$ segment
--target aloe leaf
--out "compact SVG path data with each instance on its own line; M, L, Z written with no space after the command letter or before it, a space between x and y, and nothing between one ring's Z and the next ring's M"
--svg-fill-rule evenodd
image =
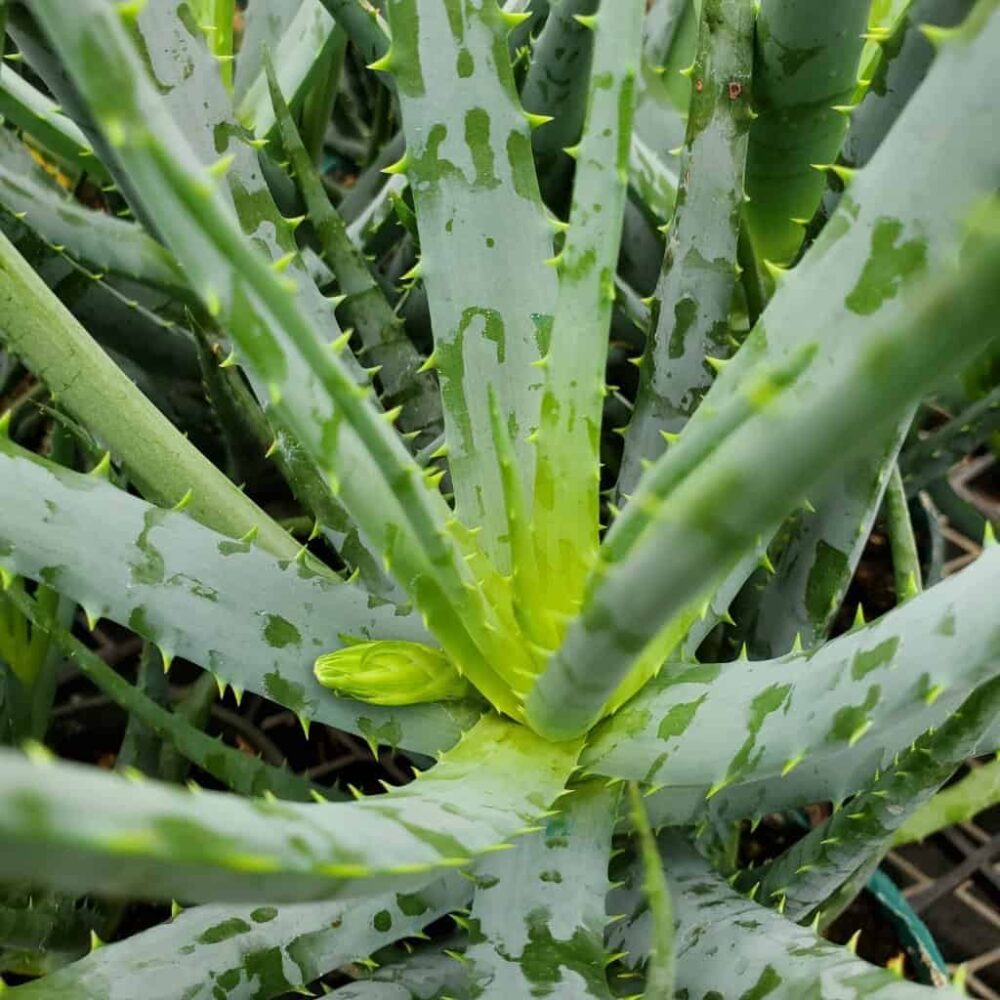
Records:
M244 12L244 26L241 44L235 64L233 92L237 103L241 100L249 87L263 72L262 54L265 50L274 53L305 0L256 0L253 6Z
M0 114L60 159L75 166L82 172L91 174L97 180L106 182L109 178L105 167L95 155L85 135L54 101L36 89L20 75L7 68L0 76Z
M968 774L956 783L944 789L916 809L895 832L892 839L892 846L923 840L941 830L959 823L969 822L978 814L1000 802L1000 761L994 759L985 764L972 767Z
M676 200L678 185L678 177L653 150L649 148L637 134L633 134L630 147L629 162L629 181L631 190L646 209L657 219L659 224L664 224L671 218Z
M646 971L646 987L644 995L648 1000L673 996L676 977L674 949L675 923L671 893L663 868L657 843L637 786L632 782L629 786L630 818L638 837L644 875L642 885L652 924L652 939Z
M165 777L160 772L160 762L164 744L162 734L144 720L138 713L128 713L128 718L115 761L116 769L126 772L135 770L149 777ZM163 710L169 707L169 685L167 673L163 668L162 657L152 643L144 642L136 667L134 692L142 697L143 708L147 703ZM171 747L170 753L176 761L177 747ZM186 728L187 722L178 716L176 721ZM199 735L204 735L200 728Z
M772 570L758 575L764 577L752 594L742 596L734 611L742 637L754 657L778 656L796 645L813 646L825 637L842 603L878 513L896 456L909 421L909 416L873 451L869 450L848 462L830 485L803 509L795 512L785 531L775 541L781 548Z
M388 710L335 697L313 679L312 660L343 645L341 637L427 639L419 619L374 599L360 587L317 575L296 561L280 562L248 541L232 542L183 515L154 508L98 479L49 466L6 443L0 452L0 495L11 516L5 519L0 566L52 585L84 607L92 618L108 617L157 644L168 658L177 655L201 664L237 690L251 690L311 719L364 735L368 740L433 752L454 742L477 715L472 706L425 706Z
M543 606L569 613L579 601L579 586L593 561L598 542L599 441L605 390L604 373L616 267L626 191L628 155L643 13L641 2L630 2L601 12L591 22L595 37L587 122L579 150L566 241L557 259L558 294L548 351L543 359L544 387L538 433L532 521L539 574L544 591Z
M341 307L350 325L362 340L366 360L379 367L378 375L387 406L403 405L398 425L404 430L422 432L415 442L422 445L440 433L442 425L440 398L432 373L420 370L424 361L407 336L402 324L373 275L361 251L351 242L343 219L331 204L321 179L304 144L279 88L270 63L265 61L281 140L306 206L310 222L321 244L323 259L335 274L340 292L348 297Z
M788 351L803 323L816 324L824 314L845 344L864 336L864 324L876 315L894 316L902 303L897 291L909 277L946 261L959 249L955 223L972 212L977 198L995 189L998 181L991 108L978 104L979 126L954 130L944 142L928 123L945 118L957 84L972 96L989 87L988 34L998 30L989 5L980 5L974 18L944 47L937 63L868 168L857 176L846 196L846 209L833 218L815 248L793 272L784 276L759 328L774 350L780 340ZM805 641L823 635L851 576L875 515L896 444L889 434L870 456L848 464L824 495L810 495L818 514L800 515L788 553L778 565L779 576L767 582L767 593L753 598L758 605L768 601L775 630L770 649L789 649L797 631ZM924 195L933 175L923 175L911 186L907 182L916 157L925 165L932 150L936 169L963 180L944 190L950 206L928 205ZM716 621L758 561L752 553L730 575L711 604ZM729 392L756 351L741 351L720 380ZM974 57L966 64L963 51Z
M249 370L267 387L275 419L292 434L330 480L346 508L427 617L453 659L499 708L516 718L521 708L497 670L517 671L517 652L489 619L492 613L479 586L491 570L483 566L478 580L464 560L473 542L458 543L448 529L452 513L432 482L427 482L387 420L374 407L370 391L355 384L350 367L326 344L289 285L243 238L211 176L198 166L180 131L163 120L154 136L146 124L159 100L141 70L116 12L96 0L88 0L79 8L80 24L66 18L47 0L36 11L99 120L117 141L116 156L122 161L169 247L190 273L198 273L198 296L232 334ZM89 60L91 42L108 57L98 65ZM110 85L105 72L107 65L115 65L118 86ZM361 462L373 472L362 480L352 473ZM118 99L122 91L133 94L133 102L124 107Z
M665 838L664 852L671 881L675 884L677 915L677 988L693 996L710 995L711 991L726 997L757 993L773 1000L798 1000L806 996L824 1000L876 997L880 1000L917 1000L930 994L926 987L902 980L888 970L860 961L848 949L822 941L813 933L738 895L677 837ZM959 998L959 992L946 988L935 991L935 997Z
M286 770L276 767L210 737L149 698L138 688L130 684L55 621L48 620L35 601L22 594L12 593L7 597L34 624L49 635L57 646L77 664L83 674L100 690L128 713L130 723L138 722L155 735L166 740L184 756L239 794L261 796L269 793L281 799L312 801L314 788L311 783Z
M1000 631L987 610L1000 567L1000 550L990 549L972 566L874 622L811 651L770 660L719 664L668 664L640 694L594 731L581 760L586 771L664 787L663 803L671 823L689 823L707 807L732 820L819 800L838 801L863 786L868 777L928 728L939 723L977 686L998 670L995 645Z
M669 169L675 167L677 151L684 141L685 127L684 117L690 102L690 81L681 72L691 64L695 51L702 0L655 0L647 16L643 47L642 71L635 116L635 132L648 147Z
M534 43L531 60L521 90L521 100L525 109L533 114L544 115L552 119L532 132L532 141L541 190L546 202L551 203L565 191L573 163L565 150L578 142L585 121L594 32L577 17L589 18L598 10L597 0L554 0L538 38Z
M959 221L993 191L998 180L995 131L983 132L998 110L983 99L983 87L992 74L989 54L1000 37L1000 19L985 8L942 51L930 75L876 159L856 178L850 195L808 255L773 300L753 333L719 378L676 445L649 470L640 489L609 531L582 616L568 627L567 638L533 692L528 714L559 713L565 733L584 729L636 661L635 691L642 672L654 670L669 651L654 645L640 662L638 655L662 628L670 639L677 623L700 605L728 571L764 537L769 538L806 490L815 494L836 472L827 459L836 453L844 463L883 427L887 432L917 397L946 374L947 359L936 358L926 318L937 313L943 323L951 307L970 308L977 297L986 336L991 305L985 277L993 240L969 240L983 249L980 292L962 289L972 272L949 271L952 254L967 233ZM947 187L949 203L929 211L922 193L901 182L901 161L930 167L929 155L937 168L961 174L961 184ZM968 100L973 128L965 117L944 143L927 141L928 113L948 107L958 93ZM938 274L914 295L898 295L904 280L933 262ZM751 529L748 517L756 494L774 508ZM805 456L806 441L814 473L790 460L792 447ZM811 345L801 338L807 316L810 329L823 334ZM874 377L876 357L883 358L885 379ZM725 503L736 487L742 491L739 506ZM653 578L670 581L669 586L646 586ZM789 473L788 485L780 485L779 470ZM762 466L773 470L765 480L757 474ZM719 544L714 556L701 546ZM919 368L910 365L927 349ZM644 622L646 595L651 615ZM661 500L671 496L666 514ZM829 445L817 444L828 433Z
M86 954L90 944L92 932L102 931L102 915L87 902L47 893L20 891L13 889L0 893L0 970L28 976L42 975L60 968Z
M899 461L900 469L907 495L914 496L922 489L947 473L948 469L965 455L972 451L1000 429L1000 385L986 395L972 403L946 423L904 449Z
M608 882L607 867L619 793L592 782L569 795L544 822L544 828L518 842L513 850L478 862L474 874L476 889L469 923L470 943L463 956L477 997L502 999L539 994L569 1000L586 997L611 998L605 974L603 933Z
M394 999L398 996L405 1000L432 1000L436 998L461 997L467 993L468 978L458 949L463 940L446 939L415 949L408 947L409 953L399 960L388 962L373 972L370 980L358 980L332 994L339 1000L343 997L378 997L380 993L368 991L375 987L394 992L386 992L385 996Z
M487 715L434 767L410 784L357 802L314 805L238 798L227 793L191 792L152 782L127 783L118 776L74 764L33 762L13 752L0 753L0 835L6 848L0 858L0 876L78 892L97 891L120 896L228 901L302 902L324 898L370 896L390 887L402 891L428 884L441 869L465 866L476 856L499 847L530 824L561 791L575 764L579 744L548 744L520 725ZM491 760L488 775L480 768L483 758Z
M906 496L898 466L894 464L885 493L885 513L893 563L894 584L897 603L901 603L921 591L923 586L919 552L910 515Z
M532 161L529 125L517 99L506 50L505 25L496 4L468 7L449 15L444 5L423 0L394 0L387 7L394 43L381 65L395 75L408 150L402 163L413 191L421 242L420 274L426 288L435 337L434 355L441 383L449 462L456 498L456 515L465 523L482 527L481 544L502 572L510 569L504 498L493 452L487 385L495 386L503 422L508 428L527 493L531 493L534 453L526 438L538 425L542 379L527 375L547 349L550 319L556 300L556 272L543 264L552 254L552 233L542 207Z
M809 4L765 0L758 15L754 86L754 108L757 114L751 129L747 168L747 192L750 200L744 214L758 256L782 266L791 262L801 245L807 225L819 205L826 179L821 167L835 162L847 128L846 117L833 106L847 104L855 87L871 0L833 0L818 18Z
M928 24L936 27L951 28L961 23L975 5L971 0L913 0L888 32L876 40L880 50L877 66L859 104L851 110L849 127L841 151L841 160L850 168L860 168L868 162L922 81L934 57L934 44L922 32L921 27Z
M268 47L276 68L283 95L289 104L295 106L299 98L308 88L315 68L321 64L324 56L334 42L334 21L319 0L302 0L294 7L294 13L276 45L272 38ZM236 109L238 119L253 131L259 139L269 135L276 125L268 84L262 65L259 61L255 77L243 89Z
M337 23L341 25L369 63L383 57L388 49L387 40L387 30L380 14L367 0L319 0Z
M692 74L694 84L679 174L682 178L669 231L666 254L655 294L657 321L647 341L640 368L640 384L632 419L626 432L618 492L629 495L640 478L644 463L658 458L665 448L662 432L679 433L714 378L707 359L729 357L734 345L728 319L736 278L735 264L750 120L750 81L753 58L753 7L749 0L703 0L700 36Z
M180 127L202 167L225 167L225 185L219 188L219 196L231 204L244 233L295 279L297 303L315 326L333 338L340 332L332 303L320 294L298 254L293 223L282 216L267 186L250 137L236 119L216 63L208 51L200 32L183 9L161 0L143 7L134 25L143 42L148 67L164 96L143 105L147 128L160 135L171 134L173 124ZM321 523L325 537L351 567L359 569L366 584L377 593L395 597L379 565L372 545L337 499L324 469L279 426L276 438L279 466L296 496ZM366 377L345 345L341 357L355 381L364 382ZM270 405L268 385L249 370L257 397L267 409ZM127 176L122 184L130 190Z
M925 734L897 756L891 766L832 816L787 850L762 872L746 875L747 882L758 885L755 898L767 905L777 904L787 918L800 923L808 922L818 913L822 922L825 901L874 858L880 857L889 849L894 834L907 816L932 796L966 759L1000 711L1000 679L995 678L973 692L938 728Z
M33 165L26 150L17 148L5 132L0 138L0 201L3 207L29 226L49 244L54 244L97 271L121 275L142 282L183 292L186 285L185 279L168 253L136 224L85 207L65 192L43 183L31 172Z
M275 905L263 903L204 905L185 909L170 921L94 951L90 955L13 993L18 1000L133 1000L140 995L145 1000L215 1000L221 990L228 1000L260 1000L300 989L339 966L365 960L370 954L402 937L419 934L426 925L469 900L471 885L457 874L449 874L418 891L392 893L363 900Z
M0 277L0 330L6 346L44 379L50 391L122 461L132 480L146 497L165 506L174 506L189 493L188 514L224 534L239 537L256 527L262 547L291 559L299 549L296 542L204 458L139 391L52 294L1 232L0 255L4 263Z

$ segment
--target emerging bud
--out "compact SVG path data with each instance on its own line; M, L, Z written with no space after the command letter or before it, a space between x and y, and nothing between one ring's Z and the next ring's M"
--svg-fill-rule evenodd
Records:
M314 672L320 684L340 694L375 705L394 706L436 701L461 699L470 693L469 685L442 651L415 642L395 640L378 640L362 642L319 656L315 662Z

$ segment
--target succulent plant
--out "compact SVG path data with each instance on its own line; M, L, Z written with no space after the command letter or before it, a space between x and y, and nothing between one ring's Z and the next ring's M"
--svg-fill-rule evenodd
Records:
M967 412L903 449L921 398L996 348L1000 305L1000 5L958 0L699 0L385 0L251 0L237 52L233 0L11 0L4 7L9 50L0 75L0 316L1 360L0 510L0 959L24 998L274 998L340 970L334 997L915 997L924 989L816 937L853 898L907 823L972 753L995 749L1000 692L999 551L991 547L951 579L925 581L907 500L997 426L996 388L979 389ZM409 753L421 769L414 781L354 800L205 735L203 704L215 687L267 697L300 717ZM56 758L43 748L60 664L66 660L130 716L118 774ZM829 638L864 545L884 508L899 607ZM748 821L823 800L831 815L763 868L739 867L734 848ZM84 955L108 899L179 900L170 919ZM127 628L147 644L134 685L74 633L74 611ZM176 656L204 668L205 689L176 709L165 702L163 674ZM285 497L307 529L297 538L264 507L268 489ZM321 156L330 148L354 159L354 186L332 184ZM184 787L188 760L230 791ZM424 932L450 914L448 934Z

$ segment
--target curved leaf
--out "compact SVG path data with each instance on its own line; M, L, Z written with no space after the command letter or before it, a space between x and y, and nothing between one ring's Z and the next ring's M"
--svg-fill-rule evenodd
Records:
M394 73L408 149L402 162L413 191L421 245L420 274L427 290L444 408L449 462L456 498L456 514L464 523L482 528L482 545L503 573L510 569L504 496L494 452L487 386L494 385L502 421L514 443L516 460L529 496L535 456L527 438L539 421L542 379L529 377L547 347L550 318L556 301L556 273L543 262L552 256L552 233L542 207L532 159L529 125L517 99L507 51L506 28L496 3L446 5L434 0L393 0L386 6L394 42L380 66Z
M724 818L737 819L819 800L838 800L864 786L870 775L932 725L937 725L976 686L999 670L1000 627L989 610L1000 574L1000 549L990 549L975 564L869 625L832 641L817 650L772 660L723 664L668 664L642 692L595 731L581 759L587 771L640 781L665 789L654 809L658 820L679 824L691 822L708 806Z
M548 348L543 361L544 380L531 512L537 567L515 566L516 570L534 575L543 609L565 614L578 608L583 581L594 560L598 543L600 467L599 456L609 327L614 296L613 279L618 258L628 174L628 158L640 55L643 0L617 0L614 7L603 5L591 22L595 37L586 122L578 154L569 219L564 245L555 261L559 289ZM554 640L540 635L534 641L551 646Z
M861 873L866 881L871 866L889 850L894 833L910 812L929 799L974 750L977 742L1000 712L1000 679L995 678L976 690L936 729L924 734L895 758L890 766L847 804L789 848L762 871L744 874L744 884L757 885L755 898L767 905L777 904L786 917L799 923L809 923L817 914L823 922L826 902Z
M565 1000L588 998L611 999L604 971L603 927L606 921L605 900L608 889L607 867L619 795L594 782L572 792L544 822L544 828L518 842L513 850L477 863L474 874L476 889L469 921L470 945L463 956L477 997L501 999L542 995Z
M659 456L666 448L661 432L678 433L714 379L706 357L728 357L733 346L728 320L737 271L735 264L750 116L750 92L753 55L754 8L749 0L703 0L700 36L692 76L695 80L679 174L682 178L668 235L667 250L656 292L656 324L648 337L640 368L640 384L633 414L625 435L625 447L618 487L620 494L631 495L645 464Z
M523 727L488 715L431 769L408 785L356 802L315 805L239 798L227 793L191 792L152 782L131 782L91 767L65 763L36 763L10 751L0 752L0 878L23 880L72 892L98 891L115 896L233 901L303 901L340 897L365 897L391 887L401 890L426 885L443 868L461 867L523 831L558 796L575 764L579 744L548 744ZM488 773L481 768L483 758L491 760Z
M874 996L882 1000L918 1000L931 995L926 987L903 981L890 971L859 960L845 948L822 941L815 934L738 895L675 836L664 842L664 854L669 875L676 886L677 926L677 990L692 996L716 995L726 997L759 995L774 1000L801 1000L804 996L821 1000L850 1000ZM947 988L935 991L935 998L958 1000L959 992Z
M0 530L0 566L51 585L83 606L91 617L108 617L156 643L168 657L177 655L201 664L238 690L249 690L278 702L305 717L365 735L369 740L432 752L455 742L477 713L473 707L431 705L389 710L335 697L316 682L311 669L316 656L342 646L341 636L422 640L427 637L418 617L371 597L360 587L318 576L296 561L280 562L248 541L236 542L210 531L183 514L155 508L98 479L50 466L5 444L0 452L0 506L7 512Z
M227 1000L263 1000L306 987L310 982L342 965L366 959L370 954L400 938L420 933L425 926L468 900L472 886L458 874L450 874L414 893L391 893L365 900L274 905L263 903L205 905L186 909L170 921L99 949L68 967L11 991L16 1000L172 1000L216 1000L222 990Z
M798 252L808 224L819 205L826 179L821 167L835 162L847 128L846 116L834 107L846 104L854 92L871 0L829 0L819 17L811 4L764 0L758 16L753 105L757 114L751 129L747 169L747 190L749 201L744 214L758 256L786 266Z

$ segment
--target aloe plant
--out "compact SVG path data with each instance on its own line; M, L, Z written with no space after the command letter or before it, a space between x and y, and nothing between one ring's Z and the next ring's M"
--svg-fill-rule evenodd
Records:
M916 997L922 989L815 937L859 890L896 838L925 830L934 795L969 754L997 749L1000 551L988 544L972 566L926 589L907 498L991 424L996 391L896 461L918 401L996 345L1000 295L1000 116L997 101L1000 6L979 0L961 21L950 4L829 3L819 15L807 0L567 0L499 5L489 0L306 0L291 6L251 0L240 47L232 0L26 0L7 4L8 57L0 73L0 340L0 735L0 968L20 976L15 995L40 998L277 997L321 983L337 997ZM206 690L251 692L319 724L412 756L415 780L358 798L215 741L203 731ZM64 662L130 715L116 773L58 759L44 744ZM900 607L831 639L833 621L883 503ZM731 847L756 818L816 801L833 801L832 817L763 869L738 870ZM134 684L83 641L103 618L141 638L145 650ZM87 940L117 926L111 898L175 903L157 925L88 952ZM203 669L207 683L174 707L156 671L180 658ZM948 15L899 74L890 63L922 9ZM328 176L326 153L352 158L360 178L348 192ZM229 791L184 787L187 760Z

